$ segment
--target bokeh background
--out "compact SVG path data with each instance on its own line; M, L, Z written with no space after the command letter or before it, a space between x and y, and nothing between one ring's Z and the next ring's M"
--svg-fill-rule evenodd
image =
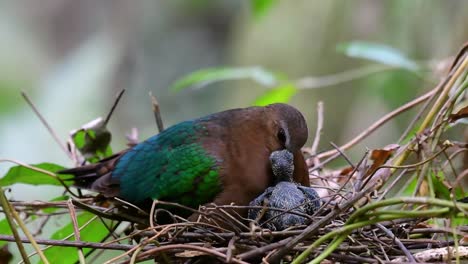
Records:
M306 115L312 136L315 129L317 101L323 101L325 108L325 125L320 150L328 150L330 141L341 145L386 113L435 86L450 58L468 38L468 1L401 0L389 1L360 0L356 1L271 1L269 8L256 12L252 1L188 1L184 0L148 1L43 0L39 1L0 1L0 157L14 159L29 163L50 162L70 166L70 162L19 94L24 90L60 137L65 140L70 131L99 116L106 116L119 89L127 89L109 124L113 136L112 147L116 150L124 149L126 141L125 136L134 127L138 128L141 140L157 133L148 92L152 92L158 98L166 126L188 119L231 108L249 106L269 88L250 80L216 82L199 89L187 89L177 92L168 90L171 84L194 71L210 67L241 67L260 66L299 82L304 78L326 76L357 70L374 65L372 61L349 57L336 49L340 44L358 40L383 44L399 50L409 58L424 66L424 70L416 73L403 69L391 69L334 85L323 86L313 89L300 89L290 102ZM411 117L411 112L392 121L349 153L359 155L367 147L380 147L395 142ZM16 199L41 199L53 195L30 186L20 186L12 191ZM0 163L0 173L4 173L10 165Z
M399 0L389 1L359 0L353 1L331 0L262 1L202 0L138 1L116 0L70 0L12 1L2 0L0 4L0 159L6 158L34 164L46 161L67 166L71 163L20 95L20 91L25 91L62 140L66 140L70 131L108 112L117 93L125 87L126 91L110 121L109 128L113 135L112 146L115 151L125 148L126 136L135 126L142 140L157 132L148 93L152 92L158 98L166 126L188 119L231 108L248 106L271 88L250 80L215 82L198 89L189 88L178 92L170 91L169 87L182 77L200 69L222 67L261 67L277 74L297 86L298 90L289 102L304 113L309 124L311 139L315 130L317 101L324 101L325 119L320 151L328 150L332 141L340 146L386 113L434 87L443 75L451 58L468 38L468 2L463 0ZM337 48L354 41L365 41L394 48L420 67L418 71L386 66L373 61L348 56ZM412 117L413 111L396 118L347 153L355 159L360 158L366 147L375 148L396 142ZM63 189L16 184L8 193L9 198L23 200L46 200L59 195ZM1 162L0 175L4 174L12 164ZM356 78L361 72L374 72ZM330 81L337 84L324 85Z

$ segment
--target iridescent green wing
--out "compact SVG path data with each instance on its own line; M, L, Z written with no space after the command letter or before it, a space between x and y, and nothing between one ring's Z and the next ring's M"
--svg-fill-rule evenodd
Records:
M123 155L119 160L112 174L112 180L120 183L120 196L131 202L138 203L150 198L175 202L189 206L194 207L212 200L220 190L219 173L216 158L209 155L200 143L200 138L208 133L206 128L195 121L187 121L176 125L149 139L137 145Z

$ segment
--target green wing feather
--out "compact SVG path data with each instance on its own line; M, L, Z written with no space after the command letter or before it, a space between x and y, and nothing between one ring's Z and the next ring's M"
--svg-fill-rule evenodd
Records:
M176 125L151 138L137 145L121 156L112 173L112 181L119 182L120 188L120 196L130 202L139 203L149 198L175 202L194 207L213 200L216 194L220 192L219 170L216 159L208 153L201 144L200 137L207 134L206 127L194 121L187 121Z

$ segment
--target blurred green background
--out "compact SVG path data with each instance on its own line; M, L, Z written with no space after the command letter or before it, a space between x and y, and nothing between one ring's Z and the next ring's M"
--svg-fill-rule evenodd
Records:
M67 166L71 163L20 95L21 90L26 92L63 141L67 139L70 131L108 112L117 93L123 88L127 89L108 126L113 135L112 146L115 152L125 148L125 135L137 127L141 141L157 132L149 96L150 91L158 97L165 126L229 108L250 106L273 88L283 87L285 94L293 95L289 102L305 113L310 129L309 146L315 131L317 101L324 101L325 119L320 151L329 149L331 141L341 146L386 113L434 87L450 64L451 58L468 38L468 1L414 0L377 1L373 0L339 1L298 0L294 1L264 0L240 1L225 0L213 1L204 0L138 1L116 0L111 1L77 0L0 1L0 157L31 163L50 162ZM374 148L397 142L415 110L393 120L347 153L356 160L361 157L366 147ZM255 77L210 83L199 88L190 87L177 92L170 89L178 80L199 70L210 68L208 75L222 79L220 67L229 67L228 74ZM16 184L8 194L9 198L20 200L45 200L61 195L62 188ZM4 174L12 164L1 162L0 173ZM61 224L54 220L49 230L56 230Z
M97 117L106 115L118 91L123 88L127 89L108 126L113 134L112 148L117 151L125 147L125 135L134 127L138 128L141 140L157 133L148 92L157 96L166 126L188 119L231 108L249 106L270 87L251 80L237 80L211 83L200 89L185 89L176 93L168 88L177 80L197 70L216 67L245 67L260 66L276 74L298 89L289 102L305 114L309 124L311 142L315 129L317 101L322 100L325 106L325 125L320 150L330 149L329 142L343 144L383 115L434 86L443 74L444 68L468 36L468 1L407 1L403 0L389 1L360 0L356 1L206 1L102 1L44 0L40 1L0 1L0 157L15 159L28 163L51 162L71 167L70 162L22 98L19 91L25 91L62 139L66 139L70 131ZM339 73L381 68L375 61L351 57L338 49L354 41L372 42L392 47L421 67L417 71L388 67L366 77L305 90L304 78L330 76ZM379 147L396 142L412 116L408 113L388 124L350 152L361 155L365 147ZM13 197L19 199L40 199L53 195L30 186L13 189ZM9 166L2 162L0 169L2 175Z

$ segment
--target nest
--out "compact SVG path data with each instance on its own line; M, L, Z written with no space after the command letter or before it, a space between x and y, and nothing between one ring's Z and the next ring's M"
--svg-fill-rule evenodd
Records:
M305 149L312 185L320 194L323 200L322 205L310 218L307 226L294 226L285 230L275 231L269 230L254 220L244 219L230 210L240 207L235 205L209 206L195 210L178 205L155 200L150 213L118 199L110 202L101 198L78 195L79 198L56 202L40 202L2 201L6 214L9 209L16 222L27 221L29 215L48 208L55 208L54 214L69 214L74 220L74 240L37 239L23 231L27 237L0 235L0 240L35 244L36 252L40 255L43 249L36 245L46 245L78 248L84 258L83 248L92 248L94 252L112 250L121 251L119 255L108 259L106 263L133 263L154 258L158 263L212 263L216 262L239 263L278 263L282 262L305 263L368 263L445 262L453 260L468 259L468 228L466 220L468 213L468 203L459 192L468 175L467 149L468 143L451 140L446 132L448 127L468 115L468 106L459 106L468 85L468 46L464 46L456 58L448 74L434 89L390 113L365 130L361 135L344 145L323 153L316 153L323 121L323 110L319 104L317 130L313 146ZM424 103L398 144L367 151L357 163L350 160L344 152L392 118L421 103ZM80 239L80 229L92 222L79 225L76 219L76 211L88 211L101 220L109 230L109 235L100 242L89 242ZM167 206L178 206L201 215L197 221L191 221L159 208L158 203ZM340 156L349 162L347 167L329 171L325 165ZM168 224L160 224L155 216L165 215ZM16 218L19 211L23 217Z

